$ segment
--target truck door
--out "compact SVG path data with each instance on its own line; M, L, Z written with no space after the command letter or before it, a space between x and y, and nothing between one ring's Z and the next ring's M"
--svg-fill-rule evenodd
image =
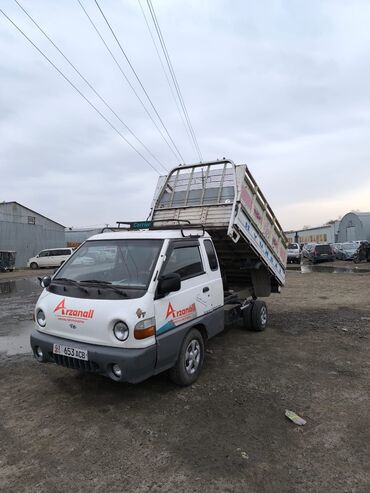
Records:
M219 307L223 306L224 300L224 291L220 268L215 249L211 240L207 238L203 240L203 248L202 250L205 264L208 271L208 282L205 290L203 289L204 300L207 304L207 310L211 311Z
M179 291L170 293L162 298L155 300L156 333L158 342L158 361L161 366L174 363L173 359L177 357L178 350L184 336L181 329L184 324L200 317L209 311L208 303L205 302L209 279L202 257L198 240L191 239L187 240L172 241L166 255L166 261L159 276L172 273L178 273L181 278L181 287Z

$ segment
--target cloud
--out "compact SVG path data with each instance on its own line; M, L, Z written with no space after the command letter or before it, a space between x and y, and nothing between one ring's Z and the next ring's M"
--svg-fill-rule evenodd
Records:
M153 2L205 160L226 156L240 163L247 162L281 222L287 229L309 223L315 225L355 208L370 210L370 151L368 143L370 117L369 84L370 6L366 1L357 0L352 2L314 1L306 3L277 0L254 2L216 0ZM141 219L147 216L158 176L86 103L1 15L0 20L0 136L1 200L16 200L68 226L111 223L119 219ZM50 2L43 0L22 0L22 4L165 166L169 167L178 163L130 90L76 1ZM196 161L197 156L187 136L158 61L137 2L116 2L109 0L100 3L187 162ZM128 132L79 78L11 0L4 0L2 7L115 125L134 144ZM93 1L84 0L84 4L135 86L139 90Z

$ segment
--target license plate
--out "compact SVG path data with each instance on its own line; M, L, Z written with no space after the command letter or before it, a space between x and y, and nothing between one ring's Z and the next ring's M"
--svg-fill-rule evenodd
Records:
M74 347L66 346L58 344L54 344L53 347L53 353L56 354L65 356L70 357L81 360L88 361L88 351L83 349Z

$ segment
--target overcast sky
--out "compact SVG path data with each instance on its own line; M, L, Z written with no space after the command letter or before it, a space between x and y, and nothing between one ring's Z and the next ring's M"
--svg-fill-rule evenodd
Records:
M354 209L370 212L370 5L369 1L281 0L252 1L220 0L152 0L204 159L210 160L226 156L239 163L247 163L285 229L319 225ZM125 219L138 220L147 216L158 176L67 83L0 13L0 200L17 201L67 226L93 226ZM167 168L178 163L119 71L76 0L18 0L126 123ZM199 161L190 143L166 82L137 0L98 0L186 162ZM1 0L1 7L135 146L140 147L36 28L13 0ZM81 0L133 84L140 90L93 0ZM158 164L141 148L150 161L159 168ZM146 0L140 0L148 16Z

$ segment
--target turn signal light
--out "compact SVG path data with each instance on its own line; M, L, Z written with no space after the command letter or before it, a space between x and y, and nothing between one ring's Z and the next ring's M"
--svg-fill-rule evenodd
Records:
M140 322L135 326L134 333L134 337L139 340L154 336L155 334L156 329L155 322L155 318L153 317L148 319L147 319Z
M153 326L143 329L135 329L134 332L134 337L137 339L143 339L154 336L155 334L155 326Z

